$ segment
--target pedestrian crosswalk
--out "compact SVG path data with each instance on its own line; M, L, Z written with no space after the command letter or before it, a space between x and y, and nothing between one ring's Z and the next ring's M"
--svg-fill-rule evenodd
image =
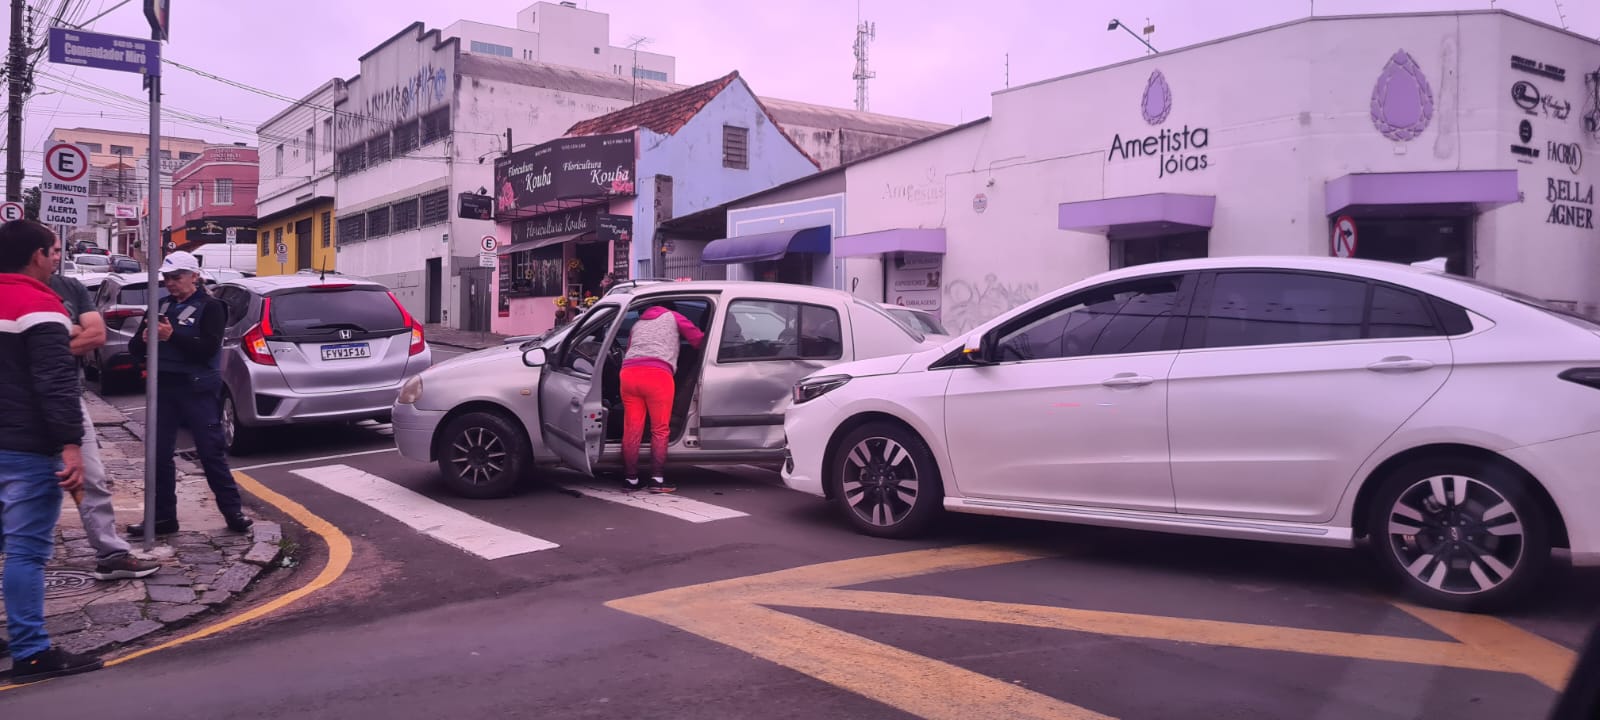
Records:
M424 536L478 557L494 560L561 548L560 543L496 524L448 504L453 498L434 499L371 472L344 463L286 469L291 474L358 502L413 529ZM574 479L559 484L570 495L602 500L606 507L628 508L617 512L643 511L696 525L748 517L747 512L675 493L659 494L626 491L606 486L595 480ZM534 528L534 532L545 534L544 529ZM276 463L259 466L264 470Z

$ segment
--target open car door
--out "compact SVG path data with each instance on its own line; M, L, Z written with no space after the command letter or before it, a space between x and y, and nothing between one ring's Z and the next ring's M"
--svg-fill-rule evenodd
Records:
M618 314L617 307L604 307L591 312L566 339L543 370L539 388L539 414L543 440L568 467L590 475L601 454L605 438L606 412L602 398L604 368L615 359L607 356Z

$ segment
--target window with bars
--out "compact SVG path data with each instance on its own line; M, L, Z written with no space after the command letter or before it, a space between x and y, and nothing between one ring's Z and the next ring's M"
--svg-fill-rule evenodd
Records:
M398 157L418 148L419 144L420 121L411 121L397 126L393 132L393 154Z
M271 242L269 233L263 229L259 232L257 242L260 256L265 257L269 255Z
M393 231L398 232L419 228L419 210L417 198L410 198L393 205Z
M391 158L391 146L389 134L382 134L366 142L367 154L367 163L374 166Z
M340 174L353 174L366 168L365 145L363 145L338 153L337 162Z
M323 212L321 216L322 247L327 248L331 246L332 238L332 212Z
M391 218L390 208L385 206L366 212L366 237L371 238L385 235L390 232Z
M447 222L449 218L449 204L448 189L421 196L421 226L428 226Z
M723 134L724 168L748 169L748 128L726 125L723 128Z
M421 144L426 145L446 137L450 132L450 108L446 107L435 111L424 117L421 122Z
M359 214L339 219L337 227L338 234L337 242L342 245L365 240L365 216Z

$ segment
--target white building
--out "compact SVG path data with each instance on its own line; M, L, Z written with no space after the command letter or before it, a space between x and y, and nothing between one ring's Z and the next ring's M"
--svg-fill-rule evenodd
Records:
M1600 310L1600 236L1594 225L1600 153L1600 45L1595 40L1501 11L1310 18L996 93L992 118L846 167L843 203L848 233L834 241L833 256L878 260L855 288L894 303L906 290L924 307L935 302L947 326L959 333L1047 291L1112 268L1185 257L1285 254L1335 255L1413 263L1444 257L1447 269L1595 314ZM942 252L942 263L908 252ZM743 235L730 212L729 236ZM902 273L911 259L919 272Z
M442 33L443 37L460 39L463 53L501 57L523 62L550 64L639 79L670 83L676 82L675 58L638 49L610 46L610 15L578 8L575 2L539 2L518 13L516 27L511 28L469 21L459 21L445 28Z
M333 244L333 217L337 178L335 165L333 108L344 89L344 81L336 78L328 81L293 105L266 121L257 130L263 150L260 161L255 213L263 257L276 248L276 240L270 249L263 238L284 236L284 260L281 265L269 262L260 264L260 274L292 273L304 269L337 269Z
M534 48L496 41L482 25L462 23L452 26L464 39L425 29L418 22L360 58L361 72L334 90L338 270L383 282L416 316L469 330L488 329L493 305L492 268L481 262L485 238L494 236L493 220L458 218L461 194L489 193L495 156L563 136L576 123L683 89L678 85L600 70L522 59L520 51ZM789 136L823 167L832 167L858 156L896 146L943 129L942 125L765 98L761 100ZM605 15L542 2L521 13L517 38L537 32L539 57L578 60L569 47L576 37L584 37L591 55L606 58L608 45L598 43ZM637 243L635 271L648 272L650 243ZM271 165L278 144L262 138L263 165ZM498 48L486 53L482 44L492 41L515 50L509 59ZM671 58L658 56L660 72L672 74ZM479 38L479 52L469 51L472 38Z

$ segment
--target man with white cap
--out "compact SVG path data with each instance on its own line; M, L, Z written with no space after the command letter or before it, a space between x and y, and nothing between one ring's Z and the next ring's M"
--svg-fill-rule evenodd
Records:
M177 432L181 425L190 429L207 480L229 529L242 533L254 523L243 514L241 496L227 463L225 442L221 426L221 348L226 325L227 307L203 290L199 262L191 253L180 251L168 254L159 268L168 294L160 303L158 338L156 457L156 534L178 533L175 460ZM137 360L146 357L146 326L143 322L129 343L129 351ZM143 524L129 525L129 535L143 535Z

